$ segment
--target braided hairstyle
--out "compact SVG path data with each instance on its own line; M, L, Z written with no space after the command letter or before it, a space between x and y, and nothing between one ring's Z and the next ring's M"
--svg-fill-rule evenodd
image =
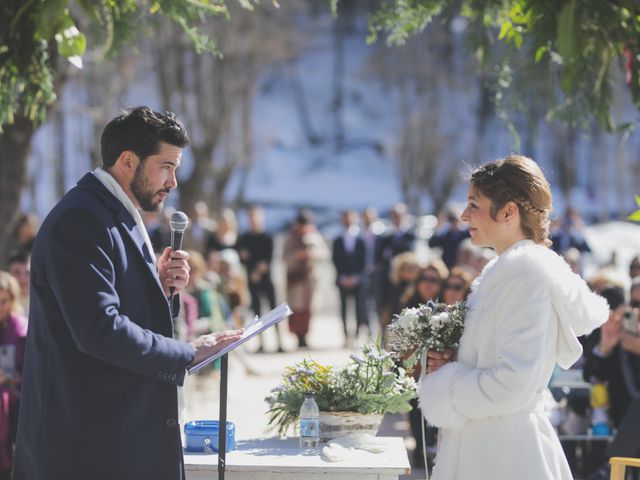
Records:
M483 165L472 172L470 181L472 186L481 194L491 200L492 205L490 215L495 220L499 211L510 201L515 202L518 207L521 223L521 229L525 236L538 244L551 245L549 238L550 216L552 205L552 195L550 186L539 166L532 159L519 155L510 155L505 158Z

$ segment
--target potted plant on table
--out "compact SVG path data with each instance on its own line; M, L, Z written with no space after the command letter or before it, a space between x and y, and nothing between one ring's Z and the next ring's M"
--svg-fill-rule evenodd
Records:
M265 400L268 404L269 426L281 435L285 435L290 427L297 427L300 408L304 400L304 394L308 392L314 393L320 412L320 439L324 440L357 433L365 433L376 434L385 413L407 412L412 409L408 401L416 397L416 385L414 379L406 375L405 370L396 366L391 353L384 351L378 344L369 344L364 346L359 354L352 354L347 365L341 368L323 365L313 360L305 360L285 369L280 383Z

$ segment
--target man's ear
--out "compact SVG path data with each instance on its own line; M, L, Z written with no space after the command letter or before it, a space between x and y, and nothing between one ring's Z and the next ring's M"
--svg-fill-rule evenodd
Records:
M139 158L134 152L129 150L124 150L119 156L114 165L118 169L123 173L131 174L135 173L135 169L136 170L139 163Z

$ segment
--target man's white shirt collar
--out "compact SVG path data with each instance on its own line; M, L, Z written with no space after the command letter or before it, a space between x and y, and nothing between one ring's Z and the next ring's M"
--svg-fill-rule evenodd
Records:
M114 177L108 172L100 167L97 167L92 173L105 187L110 192L120 201L131 215L143 235L144 240L149 250L149 252L154 262L156 261L154 251L146 228L142 220L140 213L131 200Z

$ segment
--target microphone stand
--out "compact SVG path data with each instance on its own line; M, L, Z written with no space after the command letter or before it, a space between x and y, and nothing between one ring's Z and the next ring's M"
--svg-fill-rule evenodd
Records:
M226 463L227 414L227 394L228 360L228 353L220 357L221 362L220 367L220 394L219 417L219 428L218 451L218 480L224 480L225 477Z

